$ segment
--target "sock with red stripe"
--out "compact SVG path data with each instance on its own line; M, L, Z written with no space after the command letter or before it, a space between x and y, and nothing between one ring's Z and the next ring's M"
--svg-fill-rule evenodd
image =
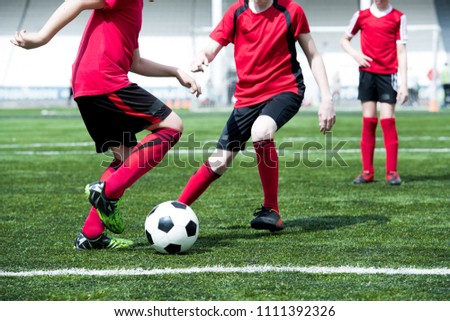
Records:
M83 226L82 231L85 236L92 239L96 238L102 234L105 229L104 225L99 216L96 209L92 206L89 214ZM104 172L100 178L100 180L106 180L121 166L122 162L116 159L115 159Z
M397 171L398 151L398 145L399 147L398 139L398 135L396 127L396 118L385 118L380 120L381 126L383 131L384 139L384 143L386 151L386 172L388 173L392 171Z
M257 158L258 168L264 194L264 207L272 209L279 213L278 202L278 195L279 163L278 156L273 139L269 139L267 140L259 141L253 143Z
M206 161L191 177L187 183L178 200L180 202L190 206L194 202L196 201L211 184L211 183L217 179L222 176L212 170L208 161Z
M363 171L366 171L372 174L374 173L374 153L376 142L376 130L378 121L378 117L363 117L362 137L360 142L362 162Z
M125 190L135 183L142 176L160 163L168 151L177 143L180 138L182 133L177 130L169 128L163 128L157 130L143 138L139 144L134 148L132 152L119 169L115 172L106 180L105 189L105 196L108 198L113 200L118 199L124 194Z

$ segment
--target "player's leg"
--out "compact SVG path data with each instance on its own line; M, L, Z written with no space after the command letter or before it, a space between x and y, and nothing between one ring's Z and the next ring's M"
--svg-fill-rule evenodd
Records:
M373 182L374 178L374 153L376 141L376 130L378 122L377 111L377 101L366 101L362 103L363 114L360 147L362 163L362 172L354 181L355 184L366 183Z
M181 136L183 128L182 120L176 113L172 112L161 122L148 127L151 131L148 135L143 138L133 149L129 157L125 160L123 165L107 180L105 191L106 198L114 199L118 199L122 196L126 189L133 185L137 180L161 162L168 151L177 143Z
M399 142L398 141L398 135L396 123L396 119L394 115L395 105L386 103L381 103L380 123L382 128L385 148L386 152L386 179L389 185L400 185L402 181L397 171Z
M362 165L362 173L354 179L353 183L357 184L374 182L374 153L376 141L376 130L378 121L377 112L377 102L378 98L373 74L366 72L360 72L360 78L358 98L361 100L362 110L362 124L360 146Z
M117 152L122 146L133 147L132 151L119 168L105 181L99 181L88 185L86 191L92 204L97 210L106 228L115 233L121 233L125 227L118 209L119 199L125 191L129 187L139 178L159 163L167 152L178 140L181 135L182 125L181 119L165 105L155 97L136 85L131 85L114 93L98 97L95 106L89 106L95 110L97 122L87 127L96 143L97 151L103 152L110 148ZM152 132L137 143L135 134L144 129L152 129Z
M92 206L88 216L82 228L82 232L87 238L94 239L98 238L104 232L105 228L103 223L95 207ZM124 160L128 157L132 150L132 148L124 145L119 145L121 146L111 148L114 156L113 160L106 169L101 176L99 180L102 181L106 181L122 164Z
M380 115L380 122L383 133L384 143L386 154L386 179L389 185L401 185L401 179L397 172L398 154L398 149L399 145L395 114L395 110L397 93L396 89L397 87L397 74L392 75L380 75L377 79L378 86L380 93L380 102L381 106Z
M264 200L262 208L255 213L256 218L251 221L251 226L256 229L267 229L273 231L282 230L284 227L280 214L278 202L279 172L279 162L278 155L274 141L275 132L283 126L299 111L302 100L301 96L291 93L283 93L274 97L263 105L260 116L254 122L252 128L251 135L257 159L258 170L263 190Z
M188 205L190 205L198 199L216 179L220 178L231 165L233 160L238 152L234 151L229 151L221 149L215 149L215 150L208 159L190 178L179 197L178 201Z
M251 127L259 113L259 107L250 107L234 109L223 129L215 150L208 159L189 179L178 199L182 203L190 205L198 199L214 181L222 176L228 168L232 166L232 162L239 151L245 148L246 141L250 138L251 132Z
M128 240L112 238L104 234L105 227L96 208L92 207L80 233L75 240L75 249L88 249L121 248L130 246L133 242ZM96 119L105 116L101 111L96 113L95 107L98 97L84 97L76 100L79 107L87 128L96 143L97 151L101 151L102 138L103 128L102 124L99 125ZM113 148L114 159L104 171L100 178L102 180L106 180L122 163L129 153L130 148L123 145Z
M278 181L279 163L278 154L276 150L274 139L274 135L278 128L276 123L270 116L264 115L260 115L252 126L252 139L257 159L257 163L259 174L263 189L264 195L264 200L263 207L272 209L278 213L279 213L278 200Z

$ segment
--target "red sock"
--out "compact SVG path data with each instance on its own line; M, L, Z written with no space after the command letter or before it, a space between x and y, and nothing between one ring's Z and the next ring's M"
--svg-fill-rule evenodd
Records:
M367 171L373 174L374 172L374 152L376 141L376 130L378 121L378 117L363 117L363 121L362 134L360 144L361 149L362 163L363 171Z
M125 161L121 167L106 180L105 191L105 196L110 199L118 199L124 194L125 190L137 181L142 176L161 162L166 154L170 149L178 141L181 136L181 132L177 130L169 128L164 128L155 131L143 138L139 144L133 149L133 151Z
M385 118L380 121L383 132L384 137L384 141L386 152L386 172L388 173L392 171L397 171L398 149L399 144L398 141L398 136L396 126L396 122L395 118Z
M194 202L197 200L210 185L215 180L221 176L213 171L212 170L208 161L206 161L191 177L187 183L178 200L178 201L190 206Z
M264 194L264 207L270 208L275 210L275 211L279 212L278 203L278 156L273 139L259 141L253 143L257 157L258 168Z
M105 229L104 225L99 216L95 208L91 206L91 209L82 229L84 235L89 238L95 238L102 234ZM109 166L101 176L100 180L105 180L109 178L117 169L122 163L118 160L115 159Z

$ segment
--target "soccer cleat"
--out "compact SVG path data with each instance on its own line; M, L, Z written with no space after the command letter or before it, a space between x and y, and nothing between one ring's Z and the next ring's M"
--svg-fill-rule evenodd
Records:
M353 180L353 183L356 184L361 184L370 183L374 181L374 177L373 173L371 173L367 171L363 171L358 177Z
M279 214L274 210L270 208L262 207L260 209L256 209L254 214L255 218L251 222L251 227L258 230L268 230L272 232L281 230L285 228L285 227Z
M87 185L85 189L86 196L87 196L90 202L96 209L99 216L102 221L107 229L114 233L119 234L124 231L124 224L118 208L119 203L121 199L115 200L108 200L104 194L105 182L99 181Z
M87 238L81 231L75 241L74 249L79 249L87 250L98 249L116 249L128 247L134 244L130 240L111 238L104 234L102 234L98 237L94 239Z
M391 185L401 185L402 181L399 175L396 171L391 171L386 174L386 179L388 184Z

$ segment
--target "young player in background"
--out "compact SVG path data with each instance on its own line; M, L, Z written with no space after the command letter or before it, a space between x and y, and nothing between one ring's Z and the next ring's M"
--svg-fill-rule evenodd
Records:
M17 32L11 42L17 46L27 49L37 48L46 44L63 28L85 10L93 10L85 30L73 68L72 83L75 99L88 131L95 143L97 152L101 153L111 149L115 158L104 172L99 181L88 185L85 189L92 207L81 231L75 240L75 249L86 249L120 248L129 246L132 242L127 240L112 238L105 234L105 227L115 233L123 233L124 224L118 208L119 199L132 184L161 161L166 153L180 138L183 128L181 118L154 96L129 80L127 75L130 71L147 77L174 77L184 86L190 88L192 93L199 95L202 91L193 78L178 68L159 64L140 56L138 38L142 23L142 13L144 0L65 0L38 33L29 33L24 30ZM135 134L144 130L150 130L149 134L138 143Z
M258 168L264 195L263 206L255 212L255 217L251 222L251 228L277 231L284 228L278 205L278 157L274 141L275 132L288 122L299 111L304 95L305 87L301 69L297 60L296 43L299 43L308 61L321 92L321 101L318 114L320 131L324 133L330 130L335 122L335 114L327 76L322 59L311 36L307 19L301 6L290 0L239 0L228 9L221 21L210 35L209 41L205 48L197 54L192 63L192 72L203 71L204 66L208 66L224 46L233 43L236 68L238 79L235 95L236 101L234 108L222 132L214 152L190 179L179 197L179 201L190 205L218 178L228 169L238 152L244 149L247 141L251 136L257 158Z
M408 98L407 71L407 59L406 44L407 40L406 19L405 15L392 7L389 0L375 0L369 9L357 11L352 18L344 36L341 40L341 44L344 50L355 59L359 66L360 74L358 99L361 100L363 117L362 136L360 144L362 159L362 172L353 182L357 184L374 182L374 153L376 138L376 130L378 121L377 102L380 102L380 123L383 131L386 154L386 179L389 185L400 185L402 181L397 171L398 147L398 137L394 112L397 101L404 105ZM361 30L361 53L351 46L350 41ZM397 75L399 71L401 79L401 87L397 89Z

